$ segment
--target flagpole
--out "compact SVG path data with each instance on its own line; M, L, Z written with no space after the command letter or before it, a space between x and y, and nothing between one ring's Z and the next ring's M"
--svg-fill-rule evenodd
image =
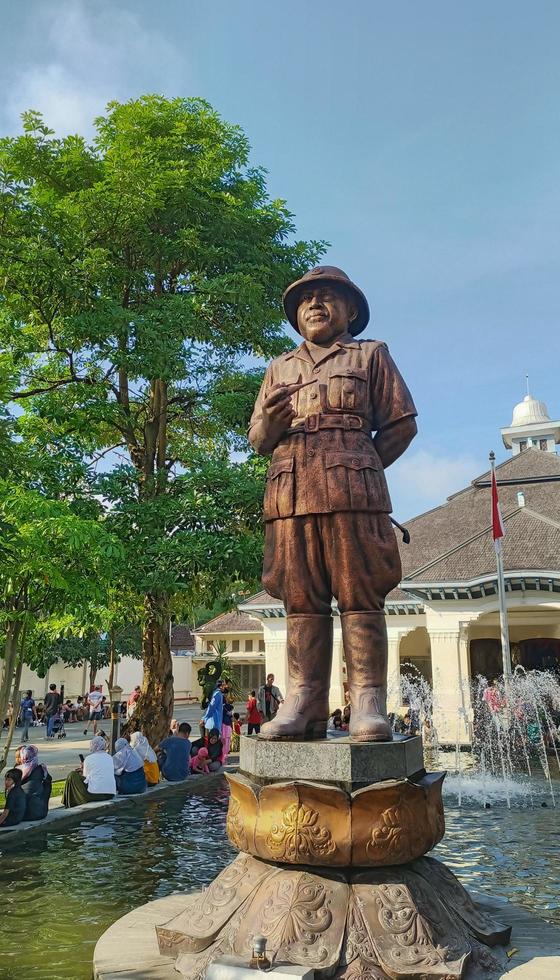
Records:
M501 543L501 536L494 535L494 541L496 556L497 573L499 604L501 641L504 685L507 694L509 690L512 672L506 599L505 590L503 558ZM489 458L491 465L492 484L496 488L495 469L495 454L491 451Z

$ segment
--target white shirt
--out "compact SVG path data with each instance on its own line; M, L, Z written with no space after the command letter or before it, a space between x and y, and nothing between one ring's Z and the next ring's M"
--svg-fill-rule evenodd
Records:
M88 701L90 706L92 710L97 711L101 709L101 702L103 698L102 692L97 691L93 691L88 694Z
M106 752L95 752L87 755L84 760L83 769L84 778L89 792L93 794L109 794L116 795L116 786L113 761L112 757Z

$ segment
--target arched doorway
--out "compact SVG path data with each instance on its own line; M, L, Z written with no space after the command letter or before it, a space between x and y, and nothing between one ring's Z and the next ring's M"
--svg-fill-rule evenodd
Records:
M423 677L431 686L432 682L432 664L430 640L426 627L417 627L402 637L399 647L400 671L401 675L410 674L412 678L419 675Z
M541 670L552 670L560 674L560 639L545 637L533 637L510 641L511 660L513 669L519 665L528 670L536 669ZM487 637L471 639L470 649L471 677L482 675L490 681L503 674L501 641L497 638Z

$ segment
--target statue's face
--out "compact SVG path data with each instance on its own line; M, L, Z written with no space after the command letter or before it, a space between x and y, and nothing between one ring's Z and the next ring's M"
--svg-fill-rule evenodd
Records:
M345 290L328 284L309 285L303 289L300 295L297 317L298 328L303 337L313 343L320 345L326 345L338 336L347 332L350 324L357 314L357 309L351 297Z

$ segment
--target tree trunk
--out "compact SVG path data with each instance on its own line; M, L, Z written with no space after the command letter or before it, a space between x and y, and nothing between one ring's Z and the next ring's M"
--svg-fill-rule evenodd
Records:
M96 661L91 661L89 667L89 688L88 693L94 688L96 679L97 671L98 670Z
M116 661L116 655L115 632L114 628L111 628L109 636L110 640L109 648L110 652L109 671L109 675L107 683L109 691L111 691L114 684Z
M21 621L17 620L7 622L6 631L4 658L4 667L2 675L2 680L0 684L0 724L3 724L10 698L14 672L17 660L17 653L19 636L23 625Z
M17 664L13 681L12 695L13 713L7 733L6 741L0 759L0 773L3 770L6 764L13 737L20 706L20 686L24 659L23 642L22 643L19 658Z
M153 746L168 735L173 711L174 696L172 666L169 638L169 614L167 597L148 595L144 599L145 619L142 641L143 667L144 669L142 691L133 715L125 727L127 734L140 729L146 736Z

